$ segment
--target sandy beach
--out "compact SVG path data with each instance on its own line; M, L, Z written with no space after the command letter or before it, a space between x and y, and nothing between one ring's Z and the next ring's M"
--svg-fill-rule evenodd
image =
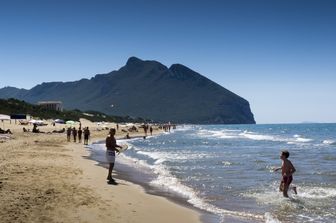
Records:
M83 144L71 142L67 143L65 133L54 134L23 132L22 126L12 123L5 123L5 129L11 129L14 134L3 136L0 140L0 195L1 199L0 206L0 216L1 222L141 222L200 222L200 213L179 205L163 197L148 194L139 186L125 180L117 179L119 185L107 185L106 180L107 170L88 158L89 152L84 148ZM96 131L97 127L94 123L82 120L82 127L90 126L91 132L91 141L104 139L107 134L107 130ZM54 127L49 125L38 129L47 132L61 129L61 124ZM125 132L119 131L116 137L124 137ZM138 135L144 134L139 131Z

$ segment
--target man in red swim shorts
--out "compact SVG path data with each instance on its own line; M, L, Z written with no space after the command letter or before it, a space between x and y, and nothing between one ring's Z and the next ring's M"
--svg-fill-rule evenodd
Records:
M293 179L293 174L296 170L290 160L288 160L289 154L289 152L287 151L282 151L280 157L280 158L282 161L282 166L279 168L275 169L275 171L282 170L282 179L280 185L279 190L283 192L283 196L286 197L288 197L288 192L289 186L291 183ZM297 194L296 187L292 187L296 195Z

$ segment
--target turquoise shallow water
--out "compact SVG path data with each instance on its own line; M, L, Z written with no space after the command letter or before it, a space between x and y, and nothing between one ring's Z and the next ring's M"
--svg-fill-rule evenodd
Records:
M221 125L179 126L173 133L142 139L128 141L130 148L118 158L118 162L122 162L132 166L145 173L151 175L149 184L161 190L177 194L194 206L213 214L219 222L225 222L229 219L239 222L336 222L336 124L287 124L285 125ZM290 159L297 169L293 183L298 189L298 195L290 194L291 199L285 199L278 191L278 186L281 178L280 173L274 173L272 169L281 165L279 155L282 148L290 151ZM103 145L97 145L93 148L98 153L104 150Z

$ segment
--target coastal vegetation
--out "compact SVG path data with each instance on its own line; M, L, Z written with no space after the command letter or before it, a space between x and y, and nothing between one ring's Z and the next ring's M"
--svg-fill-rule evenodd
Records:
M70 120L79 121L80 118L84 118L94 122L99 122L103 121L110 122L140 122L140 123L149 121L142 118L135 118L127 116L113 116L105 114L101 112L93 111L92 110L84 112L78 109L61 111L51 110L45 108L38 105L34 105L21 100L11 98L9 99L0 99L0 114L12 115L13 114L27 114L35 118L44 119L55 119Z

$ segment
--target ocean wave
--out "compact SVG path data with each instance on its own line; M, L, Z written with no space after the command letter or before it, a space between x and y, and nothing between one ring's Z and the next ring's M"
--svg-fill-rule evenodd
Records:
M190 204L199 209L204 210L222 217L228 215L235 217L239 217L247 219L253 219L264 220L264 216L247 212L233 211L228 210L218 207L207 202L199 196L197 192L192 188L182 183L181 180L174 176L164 162L171 159L176 160L201 158L203 156L208 154L188 154L182 155L178 153L153 152L137 151L138 154L144 155L151 158L155 160L153 165L148 164L147 161L133 157L131 157L123 153L120 155L123 159L123 163L128 164L124 161L127 160L129 165L143 169L150 169L156 177L149 184L161 190L168 192L177 194L187 200ZM223 165L231 165L231 162L224 161Z
M224 139L230 139L239 138L241 137L237 134L236 133L241 131L225 130L199 130L197 134L202 137L210 137Z
M257 133L243 132L245 133L240 133L239 135L252 140L263 141L275 141L282 142L288 140L280 137L270 135L256 134Z
M298 143L304 142L302 143L309 142L313 141L313 139L303 137L303 136L299 134L295 134L293 135L294 139L293 141L296 142L300 142Z
M156 161L153 162L160 162L159 160L163 161L161 162L168 161L188 160L192 159L193 160L197 160L206 158L210 158L213 156L209 153L198 153L178 152L156 152L152 151L148 152L144 151L137 151L137 154L144 155Z
M310 141L310 139L300 138L290 139L279 136L270 135L264 134L260 134L255 132L244 130L246 131L234 130L230 130L224 129L226 130L220 130L216 131L212 130L200 130L198 131L198 135L202 137L211 137L223 139L246 139L258 141L265 141L284 142L288 142L288 144L302 142L306 142Z
M146 160L142 160L134 157L128 156L121 152L120 157L122 159L118 160L124 164L134 167L144 170L153 170L155 167L152 165L148 164Z
M224 166L231 166L232 164L232 162L227 161L223 161L220 163Z
M336 145L336 141L334 140L323 140L322 144L323 142L323 144L332 145Z
M313 139L307 138L297 137L296 140L298 142L309 142L313 141Z
M255 219L264 220L264 216L247 212L233 211L228 210L220 208L205 201L205 200L198 196L197 192L191 188L181 183L181 181L170 173L170 171L163 165L160 164L155 166L155 173L159 176L151 182L151 185L159 187L163 190L170 192L176 193L185 198L191 204L195 207L223 217L223 216L228 215L232 216L245 218L250 219Z

